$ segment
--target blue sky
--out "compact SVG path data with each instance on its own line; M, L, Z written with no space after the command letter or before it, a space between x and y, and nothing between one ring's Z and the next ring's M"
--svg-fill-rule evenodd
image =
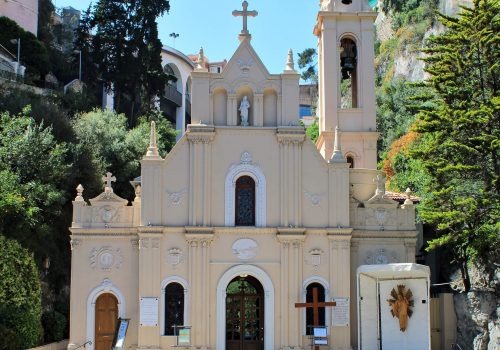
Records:
M238 35L242 27L242 17L232 17L232 11L236 9L241 10L242 0L170 0L170 12L158 20L159 26L160 38L163 44L173 46L173 40L168 35L173 32L180 34L175 43L175 48L186 54L198 52L199 48L203 46L205 54L212 62L230 58L238 46ZM316 47L316 39L312 33L318 9L319 0L248 0L249 4L248 10L258 10L258 17L248 19L248 28L252 36L252 44L255 49L271 73L279 73L284 69L289 48L293 48L295 60L297 59L297 53L309 47ZM80 10L86 10L91 0L53 0L54 4L59 7L71 6Z

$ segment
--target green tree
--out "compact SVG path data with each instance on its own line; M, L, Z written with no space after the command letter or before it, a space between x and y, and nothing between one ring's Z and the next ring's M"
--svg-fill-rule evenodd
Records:
M317 53L315 49L311 48L308 48L298 54L299 59L298 60L298 65L300 69L302 69L301 77L304 81L308 81L312 84L316 84L317 86L318 81L317 70L316 65L317 67Z
M70 198L67 190L70 186L71 158L66 144L57 141L52 133L52 128L38 124L30 117L28 108L22 114L13 116L8 113L0 114L0 191L2 195L0 202L0 232L7 237L15 239L34 253L39 264L46 257L50 257L52 261L51 266L47 279L54 289L58 289L67 281L69 260L67 254L60 254L61 249L67 249L68 243L67 228L71 221L65 210L65 206Z
M122 197L133 198L132 187L127 182L140 175L140 160L146 152L149 142L149 120L157 120L158 146L161 154L165 155L174 145L176 132L168 121L158 114L152 114L147 117L140 118L137 126L129 131L127 127L127 119L125 115L112 112L107 110L103 111L97 109L91 112L80 115L74 122L74 129L77 136L78 147L77 151L78 157L86 157L90 155L93 165L91 169L95 169L93 185L102 190L102 182L100 178L105 172L109 171L116 175L117 181L115 187Z
M500 4L499 0L475 0L473 9L465 8L458 18L441 16L441 21L447 29L443 34L430 38L426 50L426 70L432 77L426 82L436 96L436 103L419 113L416 131L425 134L425 138L418 139L410 155L421 162L432 179L426 188L429 195L418 208L423 221L436 226L439 237L430 243L431 248L445 245L451 248L456 262L461 268L465 291L470 291L469 263L482 262L492 271L492 265L487 261L498 261L500 242L500 162L499 158L500 134L500 98L499 94L500 60L500 22L499 18Z
M90 37L90 32L94 33L90 40L92 41L90 52L93 62L100 62L96 66L98 74L108 89L112 88L115 94L116 109L128 115L130 127L136 126L139 115L146 113L153 109L155 96L160 96L169 77L163 70L161 63L161 43L158 37L157 18L169 10L169 0L142 0L127 2L112 0L99 0L95 6L91 15L87 12L81 23L82 28L77 35L77 48L85 49Z
M41 319L42 310L41 301L41 287L37 268L32 254L17 242L9 239L0 234L0 279L0 336L2 340L0 349L13 350L30 348L37 345L41 339L42 334Z

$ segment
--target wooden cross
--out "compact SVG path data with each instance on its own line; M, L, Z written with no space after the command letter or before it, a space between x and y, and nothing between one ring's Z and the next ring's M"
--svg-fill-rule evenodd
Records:
M232 13L233 16L242 16L243 18L243 28L241 32L241 34L249 34L247 27L247 18L248 16L252 17L256 17L258 14L258 12L253 10L251 11L247 11L248 6L248 2L247 1L243 1L242 5L243 9L243 11L234 10Z
M315 286L313 289L313 299L312 303L295 303L295 307L298 308L312 308L313 310L313 326L319 326L319 308L322 307L332 306L336 306L336 302L319 302L318 297L318 290ZM317 344L314 349L319 350L319 346Z
M116 182L116 177L112 176L112 173L108 172L107 171L106 176L103 176L102 179L103 182L106 182L106 187L111 188L112 188L112 182Z

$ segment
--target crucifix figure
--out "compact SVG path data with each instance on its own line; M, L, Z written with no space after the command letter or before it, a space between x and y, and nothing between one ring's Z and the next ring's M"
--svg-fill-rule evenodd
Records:
M250 34L249 33L247 27L247 18L248 16L252 17L256 17L258 14L258 12L253 10L251 11L247 11L248 6L248 2L247 1L243 1L242 5L243 9L243 11L234 10L232 13L233 16L242 16L243 18L243 28L241 32L241 34L246 35Z
M109 172L108 172L105 174L107 175L102 177L102 181L106 183L105 190L108 190L112 192L112 182L116 182L116 177L111 175L113 174Z
M336 306L336 302L319 302L318 297L318 290L315 286L313 289L313 299L312 303L295 303L295 307L298 308L312 308L313 310L313 326L319 326L319 308L322 307L332 306ZM319 345L315 345L315 350L319 350Z

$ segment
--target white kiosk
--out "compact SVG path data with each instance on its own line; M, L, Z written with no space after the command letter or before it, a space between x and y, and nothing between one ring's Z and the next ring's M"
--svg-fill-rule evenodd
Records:
M429 301L430 271L428 266L410 263L403 263L399 264L373 265L362 265L357 269L358 301L358 344L360 344L360 350L430 350L430 334Z

